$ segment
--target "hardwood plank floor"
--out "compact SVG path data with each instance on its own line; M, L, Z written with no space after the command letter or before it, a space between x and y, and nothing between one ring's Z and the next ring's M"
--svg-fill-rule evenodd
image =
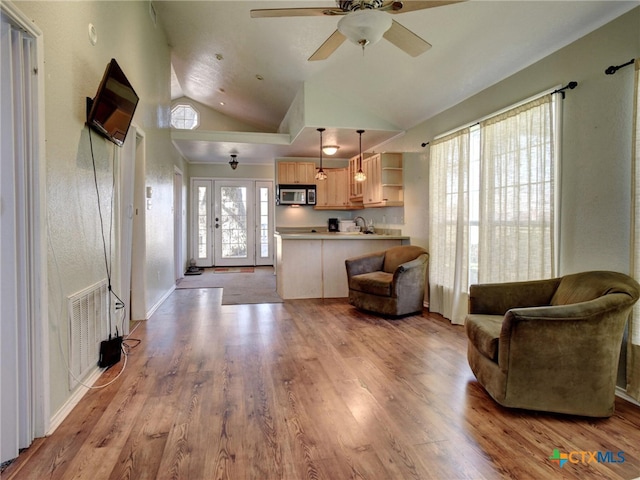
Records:
M144 322L131 334L142 342L128 354L126 371L111 387L90 391L52 436L38 440L2 473L5 479L259 479L543 479L632 479L640 476L640 408L617 398L615 415L608 419L589 419L505 409L496 404L477 383L466 361L466 339L463 328L430 313L389 321L358 311L342 300L301 300L275 304L222 306L218 289L175 290L148 322ZM597 463L587 454L576 454L561 468L549 459L556 448L561 452L614 452L604 459L625 461ZM117 375L122 363L105 373L98 383L106 383Z

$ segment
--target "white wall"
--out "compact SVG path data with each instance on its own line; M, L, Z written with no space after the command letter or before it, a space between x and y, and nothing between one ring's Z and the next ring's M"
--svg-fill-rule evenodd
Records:
M422 148L421 143L431 140L437 135L478 119L554 86L576 80L579 87L568 92L563 102L564 114L562 145L560 216L560 274L596 269L607 269L629 273L631 194L631 154L633 66L625 67L612 76L604 75L607 66L621 64L640 56L640 6L607 25L503 81L409 130L405 136L384 146L388 151L406 151L404 164L406 193L405 212L407 224L405 230L416 244L428 240L428 148Z
M170 54L166 39L161 29L154 26L148 13L148 2L119 2L116 8L113 2L27 2L15 3L43 32L45 51L46 169L50 247L49 251L50 349L51 412L55 413L71 396L67 380L67 322L66 297L106 277L97 210L88 131L84 124L86 116L85 97L94 97L106 66L112 57L117 60L140 97L134 121L146 133L146 184L153 188L153 208L147 212L147 230L154 233L147 238L145 275L148 303L153 306L173 287L173 227L168 218L172 218L174 164L185 171L184 163L171 144L168 125L170 98ZM109 219L112 169L115 146L92 133L95 157L105 220ZM89 42L88 27L91 22L96 28L98 40L95 46ZM112 278L117 277L115 260Z

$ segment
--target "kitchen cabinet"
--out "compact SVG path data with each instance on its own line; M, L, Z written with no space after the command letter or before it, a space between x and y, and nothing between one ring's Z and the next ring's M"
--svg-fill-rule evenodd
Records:
M315 183L316 164L312 162L278 162L277 180L278 184L303 184L307 185Z
M349 195L349 168L345 167L336 169L324 169L327 176L326 180L316 181L316 191L317 199L314 209L319 210L352 210L362 208L362 205L353 205L350 200Z
M359 182L354 179L355 175L359 168L359 154L349 160L349 197L351 202L362 202L363 194L363 182Z
M404 206L403 183L403 161L401 153L383 153L381 154L375 154L362 160L363 170L367 178L363 183L363 196L362 200L365 207Z

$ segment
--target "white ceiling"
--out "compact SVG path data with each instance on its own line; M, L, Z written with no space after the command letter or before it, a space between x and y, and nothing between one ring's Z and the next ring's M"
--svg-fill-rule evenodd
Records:
M326 127L324 143L338 143L341 147L339 157L347 158L358 153L357 125L345 125L341 118L326 121L333 124L308 125L294 138L278 129L296 95L304 85L324 93L335 102L358 106L375 117L384 119L395 128L368 129L362 138L364 151L378 145L550 54L639 5L639 1L574 1L476 0L394 15L394 19L432 44L432 48L420 56L411 57L384 39L363 51L347 41L327 60L310 63L307 59L336 29L338 17L251 18L250 9L336 6L332 0L244 1L156 1L152 2L172 49L172 98L185 96L255 128L264 134L247 134L215 132L174 132L174 143L189 162L228 162L230 153L235 152L242 163L271 163L276 156L318 156L319 139L316 127ZM558 78L558 83L574 79Z

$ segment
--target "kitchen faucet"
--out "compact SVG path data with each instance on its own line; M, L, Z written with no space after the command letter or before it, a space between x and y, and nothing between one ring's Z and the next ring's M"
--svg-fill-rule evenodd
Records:
M362 222L361 231L364 232L366 231L366 221L363 217L359 216L357 216L354 218L354 222L357 227L358 225L358 220L361 220Z

